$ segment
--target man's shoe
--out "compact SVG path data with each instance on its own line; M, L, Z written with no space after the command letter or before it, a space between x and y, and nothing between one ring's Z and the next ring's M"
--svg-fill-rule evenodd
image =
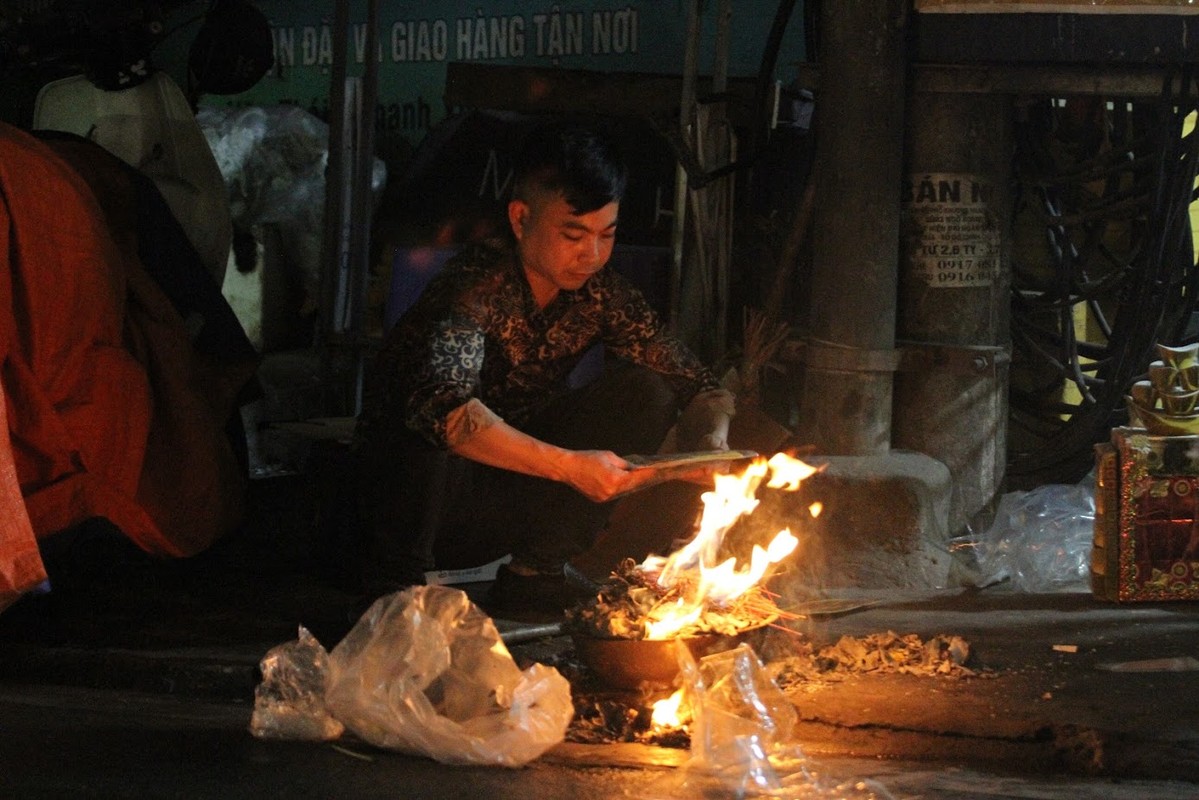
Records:
M599 594L605 586L601 583L594 580L588 576L572 563L568 561L563 565L563 573L566 584L579 595L581 599L593 597Z

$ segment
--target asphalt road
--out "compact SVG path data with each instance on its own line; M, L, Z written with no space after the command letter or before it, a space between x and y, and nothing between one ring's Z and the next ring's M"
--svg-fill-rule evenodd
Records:
M799 712L798 739L808 758L803 771L784 772L789 798L824 800L836 797L946 800L1199 798L1199 708L1199 672L1187 666L1199 633L1199 611L1191 604L1119 607L1094 601L1087 595L950 594L882 601L854 613L808 621L805 634L826 641L890 630L927 636L951 632L971 641L972 663L990 677L963 679L901 674L851 674L798 687L788 695ZM64 651L46 646L35 652L57 657L56 686L16 677L10 668L0 683L0 783L12 798L508 798L700 798L736 796L726 778L714 782L685 766L687 751L634 745L559 745L525 768L459 767L372 748L347 737L332 744L259 740L247 731L252 702L246 693L200 692L182 682L158 688L86 688L87 676L100 677L119 657L127 670L137 666L137 650L100 648ZM569 640L559 637L521 647L523 659L567 647ZM201 679L219 656L206 646L191 655ZM1120 664L1150 666L1146 671L1112 670ZM188 647L176 646L172 657L188 661ZM147 663L161 661L161 650L143 654ZM249 661L244 657L230 666L245 674Z
M184 798L202 800L337 798L372 800L376 798L537 798L573 800L600 798L703 798L736 796L726 784L706 782L677 765L679 756L644 747L566 746L521 769L447 766L425 759L377 750L344 741L337 744L269 741L255 738L246 729L250 709L244 705L207 703L178 697L118 691L8 685L0 688L0 767L5 796L15 798ZM791 775L787 797L808 800L843 798L905 798L927 800L1005 800L1016 798L1047 800L1188 800L1199 795L1198 786L1183 782L1032 776L946 764L842 757L812 757L806 765L811 776Z

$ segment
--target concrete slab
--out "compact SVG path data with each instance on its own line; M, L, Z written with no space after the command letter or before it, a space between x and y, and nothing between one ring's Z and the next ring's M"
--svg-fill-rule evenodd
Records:
M1199 664L1188 661L1199 626L1199 610L1194 605L1114 606L1080 593L1026 595L990 590L983 592L950 592L893 598L843 618L809 621L805 633L829 642L842 635L859 636L887 630L929 637L944 633L961 635L971 643L971 665L989 672L986 678L950 679L904 675L852 675L790 694L801 714L803 734L811 751L990 765L1017 764L1026 771L1199 781L1199 713L1183 699L1199 688ZM1131 671L1145 665L1156 671Z
M776 583L785 596L804 597L823 590L842 588L883 589L916 589L947 587L952 563L948 547L948 517L952 478L943 463L919 453L893 451L883 456L811 456L804 459L825 469L804 481L797 492L761 489L758 494L761 503L751 516L739 524L741 538L763 543L785 526L801 540L798 549L785 563L784 573ZM821 503L820 514L813 518L809 510L813 503Z

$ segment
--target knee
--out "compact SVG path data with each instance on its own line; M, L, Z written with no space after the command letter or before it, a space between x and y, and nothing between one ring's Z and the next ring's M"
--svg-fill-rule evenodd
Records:
M663 434L674 423L678 412L678 395L665 378L657 372L644 367L635 366L629 368L629 374L624 376L625 384L623 395L626 399L628 412L642 419L653 429L660 429Z
M629 367L628 374L624 376L626 383L624 394L629 399L629 408L639 413L650 413L656 415L674 415L678 409L678 395L662 375L648 368L637 366Z

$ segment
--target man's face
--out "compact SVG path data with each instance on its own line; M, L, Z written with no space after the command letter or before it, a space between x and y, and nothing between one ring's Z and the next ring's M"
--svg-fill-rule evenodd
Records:
M592 212L576 215L561 194L542 194L529 201L513 200L509 206L509 218L517 240L523 266L538 305L543 307L561 290L575 290L607 263L613 248L620 202L614 201Z

